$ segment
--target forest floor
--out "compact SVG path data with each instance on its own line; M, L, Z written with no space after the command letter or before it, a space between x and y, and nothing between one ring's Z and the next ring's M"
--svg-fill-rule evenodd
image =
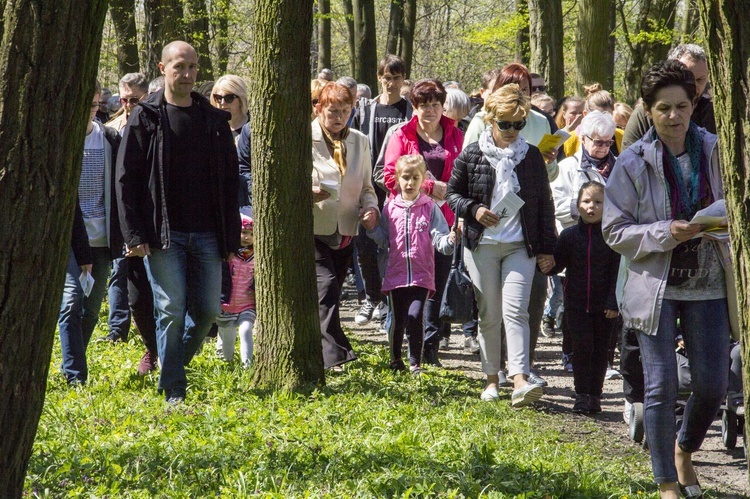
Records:
M610 447L614 453L623 445L612 445L614 440L637 447L641 445L630 439L627 426L622 417L623 405L622 380L605 381L602 403L603 412L595 417L583 416L571 412L575 393L573 387L573 375L564 371L561 361L562 336L558 333L552 338L540 337L536 353L536 370L550 385L544 389L545 396L536 405L537 410L557 416L560 428L573 434L583 420L595 420L613 440L601 443L603 447ZM748 482L747 463L743 455L742 438L738 437L737 448L730 450L724 447L721 435L721 419L716 419L708 434L701 450L695 456L694 460L703 488L712 488L712 497L738 498L750 497L750 486ZM476 397L484 387L479 354L473 355L463 349L463 337L459 329L454 326L448 350L441 350L439 356L444 369L461 372L467 376L476 380ZM379 322L373 321L361 327L353 321L358 308L357 300L346 300L342 302L341 314L342 324L360 340L387 346L387 336L378 332ZM648 450L642 450L644 460L648 461Z

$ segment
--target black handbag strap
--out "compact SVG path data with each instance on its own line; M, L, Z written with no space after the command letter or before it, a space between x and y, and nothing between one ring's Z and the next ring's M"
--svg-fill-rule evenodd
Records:
M462 260L462 245L461 238L456 237L453 244L453 251L451 269L456 269ZM456 215L452 228L453 231L457 230L459 219Z

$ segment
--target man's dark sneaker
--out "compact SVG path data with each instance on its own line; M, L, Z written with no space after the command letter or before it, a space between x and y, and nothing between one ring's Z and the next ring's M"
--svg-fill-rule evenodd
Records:
M179 405L185 402L185 395L184 391L178 390L165 390L165 396L166 402L171 405Z
M423 364L430 365L438 367L442 367L438 357L438 347L439 347L437 342L432 342L424 345Z
M420 365L414 364L409 366L411 367L409 368L411 375L417 377L422 375L423 371Z
M147 350L142 357L139 363L137 371L138 375L144 376L150 372L157 369L158 361L158 353Z
M123 342L125 341L121 336L113 332L109 332L106 336L98 338L95 342L108 342L112 343Z
M590 395L586 394L577 394L575 400L572 411L579 414L589 414L591 411Z
M372 319L376 306L376 304L371 301L366 299L362 304L358 312L355 317L355 323L359 325L363 325L368 323Z
M597 414L602 412L601 401L600 397L598 397L590 396L590 413L593 414Z
M541 331L543 336L546 338L553 338L555 335L555 317L551 317L545 316L543 320L543 326Z

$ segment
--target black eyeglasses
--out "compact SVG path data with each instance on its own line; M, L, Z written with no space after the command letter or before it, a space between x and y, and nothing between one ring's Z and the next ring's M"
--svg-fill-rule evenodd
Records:
M120 102L124 105L126 104L130 104L132 106L136 105L140 102L140 98L134 97L130 98L120 98Z
M531 87L532 91L532 93L535 92L544 92L546 89L546 85L536 85L538 86L533 86Z
M522 130L526 125L526 119L522 119L524 120L511 122L512 121L496 121L497 126L500 131L507 131L512 128L518 131Z
M593 142L594 146L599 147L611 147L616 142L613 140L604 140L594 139L589 136L585 136Z
M221 95L217 94L213 94L213 96L214 100L218 103L222 102L222 101L228 104L231 104L237 97L236 95L232 94Z

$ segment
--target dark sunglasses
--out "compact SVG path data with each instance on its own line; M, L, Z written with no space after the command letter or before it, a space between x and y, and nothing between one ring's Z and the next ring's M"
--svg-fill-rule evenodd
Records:
M524 120L511 122L512 121L496 121L497 126L500 131L507 131L512 128L518 131L522 130L526 125L526 119L522 119Z
M213 94L213 97L216 102L219 103L223 101L228 104L230 104L234 101L237 96L233 94L229 94L223 95Z
M136 105L140 102L140 98L133 97L128 99L124 98L120 98L120 102L124 105L125 104Z
M546 85L540 85L536 86L531 86L532 92L544 92L546 89Z
M611 147L616 142L613 140L604 140L594 139L589 136L585 136L593 142L594 146L599 147Z

